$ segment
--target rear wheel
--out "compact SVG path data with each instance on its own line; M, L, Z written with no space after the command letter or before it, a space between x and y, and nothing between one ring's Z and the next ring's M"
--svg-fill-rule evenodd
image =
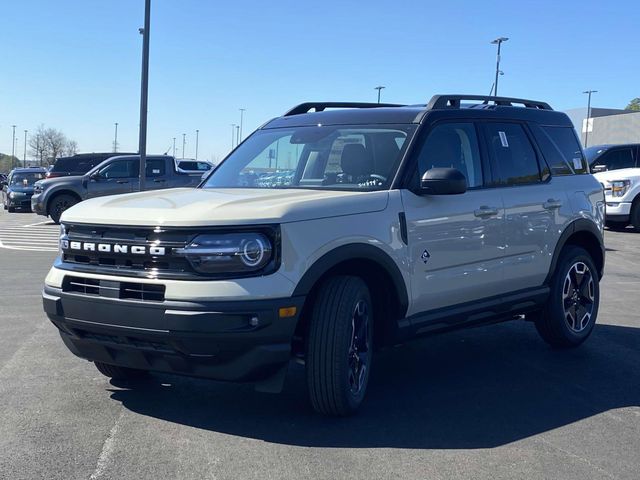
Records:
M591 333L595 324L599 305L599 279L596 267L591 257L586 250L576 246L568 246L563 250L555 273L550 285L550 298L535 323L538 332L547 343L556 348L565 348L576 347L585 341Z
M54 223L58 224L61 216L63 212L78 202L77 198L67 194L62 194L53 198L50 205L49 210L49 215L54 222Z
M336 276L326 281L321 287L313 308L307 341L306 371L309 396L314 409L324 415L345 416L355 412L364 399L369 377L373 350L373 308L369 290L362 278L351 276Z
M630 217L630 223L632 224L636 231L640 231L640 198L636 198L632 205Z
M606 227L614 231L621 231L625 230L629 223L625 222L619 222L607 221L606 223Z
M95 365L99 372L108 377L117 380L134 380L142 378L148 375L148 372L144 370L135 369L107 364L100 362L94 362Z

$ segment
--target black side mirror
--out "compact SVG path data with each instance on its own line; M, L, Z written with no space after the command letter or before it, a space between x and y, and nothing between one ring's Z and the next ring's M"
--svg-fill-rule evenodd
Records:
M420 189L420 194L435 195L449 195L466 193L467 188L467 183L466 178L463 173L456 169L452 168L432 168L425 173L421 180Z

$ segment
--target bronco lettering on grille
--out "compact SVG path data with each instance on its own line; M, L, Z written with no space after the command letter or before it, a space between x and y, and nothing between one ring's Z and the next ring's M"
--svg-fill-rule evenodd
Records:
M134 245L114 244L89 242L71 241L62 239L61 242L61 248L64 250L69 250L90 252L117 253L139 255L149 254L150 255L161 256L166 254L166 250L165 247L153 246L148 247L143 245Z

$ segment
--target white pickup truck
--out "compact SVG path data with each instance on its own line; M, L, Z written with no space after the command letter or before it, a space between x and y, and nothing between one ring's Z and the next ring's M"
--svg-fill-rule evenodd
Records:
M588 148L585 153L597 180L605 186L606 211L606 222L608 227L614 229L624 229L630 224L640 231L640 146L635 145L601 145Z

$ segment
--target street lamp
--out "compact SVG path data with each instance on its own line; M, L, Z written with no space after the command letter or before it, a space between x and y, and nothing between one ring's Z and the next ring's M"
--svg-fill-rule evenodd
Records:
M11 164L13 169L14 167L14 162L15 148L15 144L16 140L15 133L16 125L12 125L12 155Z
M595 90L586 90L588 91L583 91L583 94L587 94L588 96L587 115L585 127L585 137L584 148L588 148L588 142L589 124L589 120L591 117L591 97L593 93L597 93L599 91Z
M173 156L175 160L176 150L176 137L173 137Z
M26 160L27 142L27 136L28 130L25 129L24 132L24 145L23 162L23 166L26 167Z
M186 137L186 133L182 133L183 137L182 154L182 158L184 159L185 157L185 153Z
M499 37L491 42L491 44L497 44L497 56L496 67L494 87L494 96L498 96L498 80L500 72L501 48L501 44L510 39L507 37Z
M118 143L117 144L118 126L118 122L115 122L115 129L113 147L113 152L116 153L117 153Z
M381 96L381 90L387 88L384 86L378 86L373 89L376 90L377 90L377 103L380 104Z
M235 130L236 124L231 124L231 141L232 139L231 145L231 149L233 150L235 146Z
M242 140L243 130L243 117L244 111L247 109L243 108L240 108L240 117L239 134L239 138L240 142Z
M239 145L240 141L240 126L238 125L236 125L236 146Z
M195 160L199 159L198 158L198 154L199 138L199 131L200 130L196 129L196 137L195 154Z
M146 175L146 154L147 132L148 94L149 55L150 17L151 0L145 0L145 6L144 27L138 30L143 36L142 72L141 77L140 123L139 132L139 190L143 192Z

